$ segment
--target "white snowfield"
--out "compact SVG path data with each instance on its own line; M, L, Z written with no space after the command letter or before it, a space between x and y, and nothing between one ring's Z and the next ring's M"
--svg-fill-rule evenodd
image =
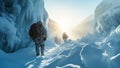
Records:
M0 68L120 68L120 0L103 0L103 2L96 8L95 15L95 19L96 23L95 30L93 34L87 34L83 37L80 39L74 41L70 40L70 39L63 43L60 43L62 44L56 46L56 44L50 38L45 42L46 46L45 56L41 57L41 56L36 57L35 54L34 45L32 42L29 47L22 49L19 50L13 53L4 53L1 49L0 52ZM1 18L0 19L7 22L8 21ZM13 25L13 27L11 26L13 29L14 27ZM27 1L29 0L24 0ZM1 42L0 44L1 46Z

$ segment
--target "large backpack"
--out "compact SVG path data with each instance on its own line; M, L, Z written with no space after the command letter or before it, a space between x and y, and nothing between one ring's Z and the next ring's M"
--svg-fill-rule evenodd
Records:
M37 22L37 23L32 24L29 30L29 34L32 39L33 40L34 40L39 37L43 38L44 40L45 41L47 37L47 32L45 28L44 27L41 22Z
M65 42L68 38L68 35L64 32L62 37Z

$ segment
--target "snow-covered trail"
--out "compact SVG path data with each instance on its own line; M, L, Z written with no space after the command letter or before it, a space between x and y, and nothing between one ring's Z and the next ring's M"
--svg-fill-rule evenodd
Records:
M84 42L80 41L82 40L71 41L73 40L69 40L64 43L56 47L54 47L45 51L45 56L41 57L41 56L36 57L35 54L35 53L33 45L32 47L25 48L18 51L14 53L8 54L7 54L2 51L0 51L0 68L112 68L116 67L114 68L119 68L120 65L119 62L120 53L116 53L118 54L112 56L110 51L109 53L108 51L105 47L105 52L103 47L103 50L95 45L99 45L97 44L88 42L88 44L84 39ZM88 38L87 40L89 40Z
M80 68L80 64L83 68L83 63L81 61L80 52L82 48L82 45L87 45L83 43L80 43L69 40L69 41L66 42L57 47L51 48L53 49L49 49L45 54L47 54L43 57L40 57L40 56L31 61L26 64L28 68L55 68L64 67L62 68L67 67L76 68Z
M15 68L27 68L25 67L30 68L44 68L42 67L50 68L46 66L48 66L55 68L55 66L59 65L56 63L56 60L62 59L62 57L65 61L65 58L67 58L71 55L73 55L71 54L75 52L74 51L73 49L77 47L75 46L73 48L73 45L76 45L73 41L66 41L68 42L64 43L61 45L57 47L54 47L48 50L46 50L45 54L46 55L42 57L40 56L36 57L35 55L34 46L22 49L14 53L7 54L0 50L0 67L5 68L10 68L8 67ZM66 62L62 64L62 66L69 63L70 62ZM79 57L79 55L74 55L77 56ZM69 59L66 59L66 61L67 60ZM68 58L70 59L72 58ZM73 64L72 66L74 66ZM79 51L78 52L79 54Z

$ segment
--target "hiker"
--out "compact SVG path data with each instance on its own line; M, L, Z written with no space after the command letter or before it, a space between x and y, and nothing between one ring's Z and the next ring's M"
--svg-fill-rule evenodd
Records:
M56 37L55 35L54 40L56 44L60 44L61 42L61 37L60 39L57 35Z
M68 35L64 32L62 36L62 37L64 41L64 42L68 39Z
M45 48L44 43L47 38L47 32L43 25L42 26L42 22L40 21L36 23L34 23L32 24L29 31L29 34L35 44L36 57L37 56L39 55L39 48L41 48L41 56L45 55L44 54L44 52Z

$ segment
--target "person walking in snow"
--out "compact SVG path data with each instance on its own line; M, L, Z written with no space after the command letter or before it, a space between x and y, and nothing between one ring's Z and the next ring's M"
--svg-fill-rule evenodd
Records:
M65 42L68 38L68 36L65 31L62 36L62 37L64 41Z
M37 56L39 55L39 48L41 48L41 56L45 55L44 54L44 52L45 48L44 43L47 38L47 32L43 25L42 26L42 22L40 21L36 23L34 23L32 24L29 30L29 34L35 44L36 57Z
M61 37L60 39L57 35L56 37L55 35L54 40L56 44L60 44L61 42Z

